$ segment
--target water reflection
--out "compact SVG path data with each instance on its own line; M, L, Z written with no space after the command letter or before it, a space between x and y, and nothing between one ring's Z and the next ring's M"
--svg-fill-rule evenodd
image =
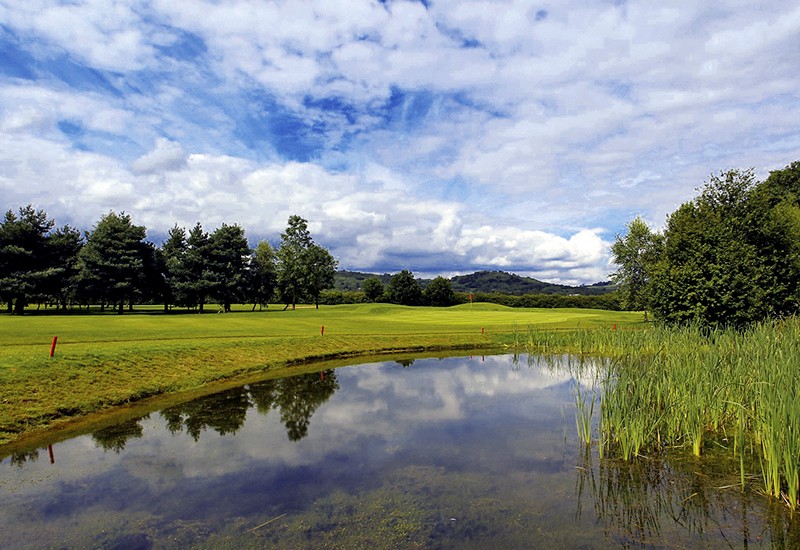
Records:
M121 452L125 447L127 441L132 438L142 438L144 429L140 421L149 417L149 415L146 416L130 420L98 430L92 433L92 439L103 449L107 451Z
M167 429L172 433L186 432L194 441L198 441L202 432L212 430L221 436L236 434L244 425L248 410L254 407L263 416L276 409L286 429L288 440L298 441L307 435L311 416L339 387L335 373L332 369L320 372L281 379L264 381L203 397L162 410L160 415L166 422ZM92 432L92 438L101 448L119 453L130 438L142 438L143 428L140 422L149 415Z
M774 548L800 548L800 523L788 513L783 504L749 491L743 491L739 485L731 484L731 475L719 471L715 464L700 460L688 453L671 458L639 457L629 461L607 458L600 461L591 448L584 447L576 478L577 518L585 513L582 504L587 493L593 505L590 515L602 525L607 539L619 542L621 546L644 547L661 546L670 547L676 538L700 547L713 547L721 545L732 548L755 546L766 546Z
M207 546L350 547L603 547L788 546L799 542L797 521L759 495L743 494L737 489L719 489L726 481L700 461L645 459L628 462L598 459L595 449L580 444L575 433L574 371L526 357L492 356L469 359L425 359L371 364L254 383L175 406L54 445L58 459L53 465L38 451L19 453L0 464L0 488L6 504L0 511L0 547L96 547L137 544L165 547Z

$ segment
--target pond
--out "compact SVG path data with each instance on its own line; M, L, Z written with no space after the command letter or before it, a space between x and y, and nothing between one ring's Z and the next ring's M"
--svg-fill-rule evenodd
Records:
M34 451L7 456L0 463L0 548L214 548L227 547L332 548L599 548L794 547L800 543L800 526L780 504L737 486L738 471L718 473L720 461L683 455L623 461L600 457L578 440L575 422L575 380L570 370L531 356L473 356L369 363L253 383L168 408Z

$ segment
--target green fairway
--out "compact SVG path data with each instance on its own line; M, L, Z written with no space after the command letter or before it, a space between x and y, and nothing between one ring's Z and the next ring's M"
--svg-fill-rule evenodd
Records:
M273 374L280 369L299 362L401 351L495 348L512 345L515 333L526 332L529 327L558 330L579 328L609 330L642 325L642 315L637 313L578 309L515 309L482 303L445 308L409 307L379 304L306 307L285 311L279 305L251 313L249 306L240 306L229 314L164 313L158 308L141 308L123 315L73 312L61 315L32 312L24 316L0 315L0 445L80 416L152 396L193 390L217 381L254 373ZM58 336L54 357L49 357L52 340Z

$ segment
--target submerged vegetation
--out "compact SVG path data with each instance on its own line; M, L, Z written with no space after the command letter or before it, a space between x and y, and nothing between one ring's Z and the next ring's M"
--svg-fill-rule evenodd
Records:
M759 479L762 492L781 500L796 510L800 503L800 321L792 319L762 323L742 330L654 327L650 330L586 331L565 335L528 329L526 347L537 353L572 337L583 354L601 355L607 358L599 369L596 361L575 364L576 377L584 383L576 393L578 434L585 442L597 441L601 455L616 455L628 460L643 454L661 453L675 447L688 448L698 457L710 446L726 448L738 460L742 487L751 479ZM747 471L753 463L761 472Z

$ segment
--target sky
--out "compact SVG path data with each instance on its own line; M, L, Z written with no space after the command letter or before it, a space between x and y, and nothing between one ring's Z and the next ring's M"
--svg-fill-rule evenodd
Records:
M223 223L243 226L252 246L264 238L276 246L291 214L305 217L315 241L330 250L342 269L380 273L409 269L420 277L500 270L567 285L605 281L614 269L609 247L636 215L660 230L671 212L694 196L710 175L734 168L753 168L760 179L800 158L800 4L786 1L738 2L571 0L535 2L510 0L264 1L244 0L0 1L0 208L5 212L32 203L58 222L89 231L108 212L127 212L157 245L174 225L214 230Z

